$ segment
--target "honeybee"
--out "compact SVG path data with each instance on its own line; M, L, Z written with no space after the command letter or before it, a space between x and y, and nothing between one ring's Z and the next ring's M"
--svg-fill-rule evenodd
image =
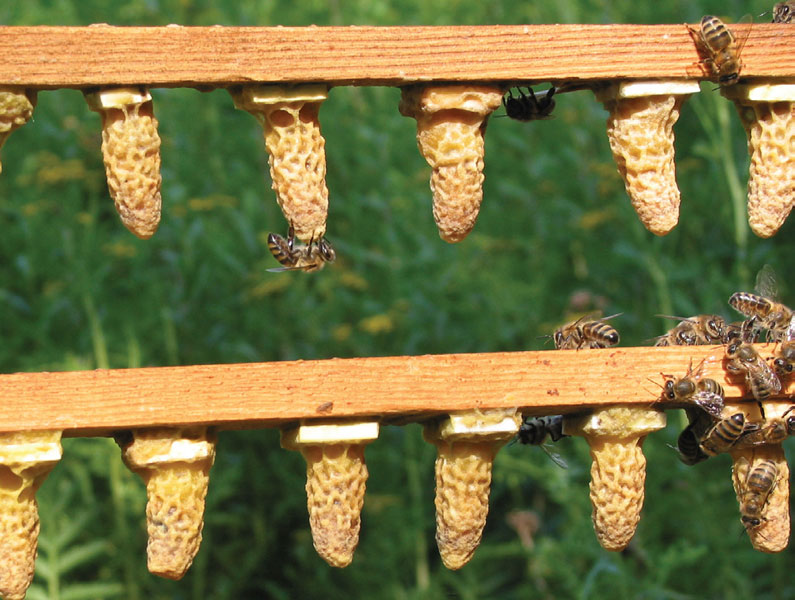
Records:
M559 455L549 450L544 444L548 437L552 442L556 442L563 438L568 436L563 433L563 415L551 415L553 416L535 417L525 417L516 438L519 443L527 445L537 445L559 466L563 468L568 468L566 461Z
M670 375L663 375L665 382L663 386L663 394L667 400L689 404L693 403L714 418L719 418L724 406L724 390L718 382L708 378L700 378L700 373L703 366L703 361L695 373L690 366L686 375L681 378L676 378Z
M756 343L760 335L761 329L757 324L757 318L753 317L744 321L738 321L727 324L724 333L723 343L727 345L736 341L748 343Z
M783 379L792 375L795 368L795 340L789 340L782 343L777 350L774 362L774 369L780 379Z
M764 444L779 444L791 435L795 434L795 415L788 416L795 408L795 406L791 406L781 417L770 418L766 419L761 423L748 423L744 432L740 439L736 442L735 446L739 448L749 447Z
M701 448L692 422L681 432L677 440L677 449L679 453L680 460L685 464L691 466L708 458L708 456Z
M587 320L583 317L560 327L554 331L553 338L556 349L603 348L618 344L621 339L616 329L603 321L619 316L620 313L603 319Z
M294 228L290 226L287 238L274 233L268 234L268 248L273 256L283 267L267 269L271 272L276 272L294 270L301 270L307 272L317 271L323 268L327 262L333 262L336 257L336 253L328 240L323 236L318 242L312 241L306 246L295 246Z
M763 511L769 496L777 483L778 475L778 467L773 460L768 459L759 462L756 466L750 468L745 479L740 505L741 521L748 531L760 526Z
M785 2L780 2L775 5L773 9L773 23L791 23L795 14L795 0L788 0Z
M733 342L727 346L726 353L727 362L726 369L731 373L744 375L746 387L757 401L761 402L781 391L781 383L776 374L751 345L741 342Z
M777 294L777 286L774 271L769 265L764 265L757 275L756 284L756 294L745 292L736 292L729 298L729 303L734 309L748 317L755 317L759 326L768 330L766 338L769 341L779 341L795 338L795 311L776 300Z
M536 97L532 89L527 86L528 96L523 91L518 86L519 98L514 97L510 89L502 101L506 111L506 115L511 118L516 120L525 122L549 118L555 106L555 100L552 98L557 88L551 86L546 95L540 98Z
M657 338L655 346L689 345L697 345L720 344L724 340L726 323L722 316L705 314L687 318L662 316L668 318L679 319L680 323L663 335Z
M741 411L726 418L719 420L707 430L699 439L699 447L704 454L708 456L714 456L720 453L729 451L737 442L744 433L746 426L745 416Z
M518 440L521 444L532 445L542 445L549 436L552 442L558 442L562 437L568 437L563 432L563 415L551 415L553 416L535 417L525 417L518 433Z
M739 41L730 29L717 17L710 15L706 15L701 20L700 27L697 31L689 27L691 34L697 33L696 41L702 54L707 56L703 61L709 65L720 85L732 85L737 83L742 67L740 54L747 38L747 34Z

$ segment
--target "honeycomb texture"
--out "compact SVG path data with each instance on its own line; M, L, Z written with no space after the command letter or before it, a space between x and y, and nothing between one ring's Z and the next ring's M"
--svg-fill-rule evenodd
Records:
M325 141L322 137L318 115L321 102L299 101L284 101L260 108L259 120L263 123L265 144L268 152L272 186L276 193L277 201L286 219L294 228L296 237L305 243L319 240L325 235L328 210L328 191L325 180L326 172Z
M139 238L146 239L154 234L159 224L161 212L160 138L157 132L157 120L153 117L152 102L102 110L102 151L109 191L124 226Z
M756 235L766 238L775 234L789 215L795 202L795 102L756 102L745 104L736 100L736 105L747 134L750 157L750 175L748 185L748 210L749 224Z
M404 88L399 112L417 120L417 139L420 152L432 168L430 184L433 197L433 213L441 239L451 243L462 241L474 227L483 197L484 135L488 117L501 104L502 90L498 88L482 87L449 86Z
M436 540L444 565L450 569L459 569L469 561L480 543L488 512L489 495L494 457L500 444L490 443L457 442L446 444L438 443L438 454L435 465L436 487Z
M0 149L8 137L13 131L26 123L31 117L33 112L35 101L35 96L33 96L33 102L25 93L6 90L0 90ZM0 172L2 172L2 163L0 163Z
M645 472L646 461L641 448L641 438L611 441L597 438L589 440L592 460L590 491L590 496L593 508L592 518L596 535L599 542L606 550L621 551L628 545L636 530L644 500Z
M680 95L666 95L621 99L605 102L605 107L610 113L607 122L608 139L619 172L623 178L633 207L644 226L655 235L666 235L676 226L679 217L680 195L675 176L673 124L678 120L680 108L686 96Z
M54 466L53 461L38 465L30 462L9 463L0 465L0 567L0 596L5 600L20 600L24 598L34 575L37 546L40 525L35 494ZM12 443L20 440L6 440ZM0 453L4 451L0 445Z
M147 554L149 572L163 577L177 580L184 576L198 551L202 540L203 517L209 482L209 472L214 460L214 446L209 456L204 455L194 460L187 457L169 462L149 462L146 457L161 454L184 432L155 429L136 431L133 443L124 449L123 456L127 465L143 479L147 492L146 520L148 537Z
M753 448L736 450L731 452L733 462L732 479L738 503L742 504L748 471L762 460L771 459L776 463L778 470L778 480L768 498L762 514L763 517L759 527L746 528L752 545L756 550L769 553L781 552L787 547L790 535L789 490L789 470L783 449L780 445L764 445Z
M361 522L360 517L363 504L368 471L364 461L364 444L329 444L300 448L307 463L307 479L306 488L309 519L315 549L326 562L335 567L347 567L351 562L358 543Z

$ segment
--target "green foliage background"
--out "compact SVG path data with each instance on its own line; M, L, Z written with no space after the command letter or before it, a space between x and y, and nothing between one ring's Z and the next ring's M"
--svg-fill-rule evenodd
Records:
M476 229L462 244L451 246L439 240L430 211L429 169L415 147L415 122L397 114L397 88L335 88L321 111L327 151L331 210L328 233L341 258L316 275L268 273L267 232L287 229L271 192L260 128L249 115L235 110L226 91L152 90L163 144L163 223L153 240L139 241L121 226L107 193L99 147L99 119L76 90L41 91L33 122L13 134L4 148L0 189L0 372L60 370L383 355L541 349L544 335L574 312L596 309L624 315L615 321L627 346L641 344L671 326L653 315L717 312L732 316L725 301L734 290L752 289L754 274L766 262L776 268L782 299L793 303L794 220L769 241L751 235L745 220L746 139L732 106L708 85L686 104L676 128L678 177L683 199L680 224L670 235L657 239L639 225L616 172L604 133L605 112L589 92L561 96L552 120L526 124L494 117L488 126L485 199ZM589 456L583 440L564 440L555 448L570 464L561 470L538 449L511 445L498 455L485 540L469 565L454 573L441 566L433 537L433 448L421 440L419 426L387 427L366 452L370 471L361 540L353 565L342 571L327 566L312 549L305 507L303 459L279 448L277 431L222 432L208 498L203 546L189 574L180 582L163 581L145 572L144 485L121 465L116 446L108 439L65 439L65 457L39 492L42 532L32 600L100 598L475 598L787 598L795 596L791 550L772 557L752 551L739 521L726 455L687 469L671 450L683 417L669 412L669 428L647 439L648 476L645 515L629 550L615 555L601 550L593 536L588 496ZM214 2L207 0L28 0L0 5L0 22L12 25L168 25L349 25L695 22L707 12L733 18L770 9L768 2L580 0L549 2L391 0ZM521 541L515 522L538 521L532 544Z

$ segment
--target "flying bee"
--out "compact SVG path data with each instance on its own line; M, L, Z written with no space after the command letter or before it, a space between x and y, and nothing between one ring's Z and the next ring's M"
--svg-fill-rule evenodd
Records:
M563 415L551 415L553 416L535 417L525 417L516 438L519 443L526 445L537 445L549 456L552 461L562 468L568 468L566 461L559 455L549 450L544 443L548 437L552 442L556 442L563 438L568 436L563 433Z
M688 27L691 35L696 34L695 38L701 54L707 56L702 61L709 64L712 72L717 78L719 84L724 86L736 84L739 79L739 75L742 69L740 55L750 30L740 40L718 17L707 15L701 19L700 28L696 30Z
M786 1L777 3L773 9L773 23L791 23L795 14L795 0L788 0Z
M620 313L603 319L589 320L583 317L560 327L554 331L553 338L556 349L603 348L615 345L621 340L619 334L615 328L604 322L619 315Z
M726 353L727 362L726 369L731 373L744 375L746 388L750 391L754 398L761 403L772 395L781 391L781 383L776 374L757 352L752 345L741 342L733 342L727 346Z
M757 293L737 292L730 297L729 303L734 309L748 317L756 317L759 326L768 330L766 338L769 341L779 341L795 338L795 311L777 300L777 284L774 270L768 265L764 265L757 274L755 289Z
M759 526L763 518L763 511L769 497L777 482L778 476L778 467L773 460L768 459L760 461L755 467L749 469L744 482L740 506L741 520L746 529L750 530Z
M699 345L720 344L724 340L726 323L722 316L705 314L687 318L662 316L669 318L678 319L680 323L663 335L657 338L656 346L689 345Z
M729 451L737 442L744 433L746 426L746 422L744 413L738 412L726 418L719 420L713 425L698 439L699 447L704 454L708 456L714 456L720 453Z
M308 245L295 246L294 228L290 226L287 238L274 233L268 234L268 248L273 256L283 267L267 269L271 272L276 272L294 270L301 270L307 272L317 271L323 268L327 262L333 262L336 257L336 253L328 240L324 236L316 243L313 239Z
M745 430L740 439L736 442L735 447L742 448L765 444L780 444L791 435L795 434L795 415L789 415L795 408L795 406L791 406L781 417L769 418L765 419L762 423L747 423Z
M777 349L774 361L774 368L779 378L782 379L792 376L795 365L795 340L789 340L782 343Z
M724 406L724 391L721 385L713 379L701 378L700 374L703 367L703 360L696 371L692 371L692 363L685 377L677 378L670 375L663 375L665 382L663 386L663 394L666 399L672 402L678 402L688 404L695 404L712 417L719 418Z
M555 106L555 102L553 98L556 88L551 86L545 96L537 97L531 88L527 87L528 94L526 95L518 86L519 98L514 97L510 89L502 101L505 108L507 116L513 119L525 122L549 118Z

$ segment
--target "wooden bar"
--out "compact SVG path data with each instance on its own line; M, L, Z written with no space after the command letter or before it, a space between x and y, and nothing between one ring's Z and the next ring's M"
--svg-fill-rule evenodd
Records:
M40 88L74 88L141 83L153 87L217 87L256 82L284 83L323 82L333 85L399 85L427 81L591 81L617 79L704 78L696 47L685 23L661 25L540 25L417 27L179 27L119 27L103 25L84 27L0 27L0 84ZM733 25L734 33L741 39L752 28L742 53L744 77L795 77L795 28L776 24Z
M743 389L728 379L722 367L722 346L656 348L647 347L570 351L546 351L363 358L49 373L23 373L0 375L0 431L63 429L70 435L92 435L117 429L161 425L207 424L228 428L276 426L303 418L376 417L413 420L460 409L518 407L528 414L556 414L615 404L651 405L659 399L663 379L660 372L684 377L692 360L695 366L704 359L703 375L724 383L727 401L743 398ZM757 345L764 358L773 355L774 345ZM795 395L795 381L790 381L783 391L784 397Z

